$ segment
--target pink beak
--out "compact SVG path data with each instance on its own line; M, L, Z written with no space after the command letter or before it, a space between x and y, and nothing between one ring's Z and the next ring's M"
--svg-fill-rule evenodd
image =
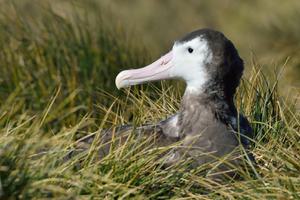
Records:
M167 79L171 78L170 73L170 69L171 69L173 65L172 58L172 51L169 52L156 61L149 65L142 68L136 69L127 70L120 72L117 76L115 80L115 83L118 89L133 85L141 84L141 83L153 81Z

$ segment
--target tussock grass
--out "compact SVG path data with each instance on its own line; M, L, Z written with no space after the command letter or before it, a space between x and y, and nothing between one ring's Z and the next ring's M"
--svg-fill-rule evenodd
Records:
M259 176L255 175L251 169L240 169L242 176L241 180L225 182L224 184L217 183L198 174L203 168L187 171L188 161L181 163L168 169L161 169L161 160L157 160L157 156L167 149L154 149L150 146L141 150L141 146L148 141L141 142L132 137L120 148L112 149L110 154L100 161L91 162L94 158L97 146L91 146L91 150L78 155L67 162L61 162L66 153L74 145L77 134L85 135L94 134L99 134L105 125L111 126L122 123L129 123L123 117L128 108L131 108L134 118L132 123L139 125L149 121L155 121L175 111L178 106L178 90L174 87L154 90L158 98L152 99L147 91L136 94L129 91L125 103L116 97L112 107L106 108L102 123L98 123L87 113L82 117L76 113L76 109L65 107L61 108L75 117L75 123L71 126L67 125L55 131L46 119L54 117L58 105L52 102L58 101L59 90L50 97L48 106L33 115L25 111L11 119L9 114L3 114L1 120L7 122L2 125L0 138L1 148L1 184L5 197L18 196L23 198L40 197L61 197L65 198L78 197L85 198L89 197L110 198L167 198L174 197L187 199L192 198L206 199L217 198L244 198L248 199L281 198L299 198L300 171L299 158L299 114L292 111L276 93L276 84L269 87L262 83L267 81L259 69L249 79L252 83L246 82L241 86L238 95L238 99L240 110L247 114L252 123L256 136L253 142L253 152L257 162L255 169ZM11 106L9 97L2 105ZM83 164L78 168L78 160L83 160ZM92 126L95 131L90 131ZM63 118L60 123L64 123Z
M123 29L119 27L112 27L102 19L101 8L98 13L94 12L81 14L81 10L74 5L69 5L76 11L67 16L63 16L55 12L48 4L44 5L40 3L36 6L23 8L16 3L12 3L3 5L0 20L0 46L1 50L0 54L1 64L0 70L1 76L1 97L5 99L7 95L13 92L19 92L24 96L30 109L40 109L48 104L48 97L60 86L65 99L68 95L76 94L79 90L87 95L81 95L76 98L72 98L70 104L74 105L79 102L90 106L99 101L96 95L90 97L95 89L109 90L112 92L116 91L113 78L122 67L137 66L144 64L147 54L145 50L133 44L133 41L129 41ZM136 57L144 53L143 57ZM9 10L4 13L4 9Z
M97 140L89 149L63 163L63 159L74 146L79 137L94 134L99 135L104 128L130 123L136 126L149 122L157 121L174 113L178 109L183 88L181 84L171 84L164 82L160 84L137 87L118 93L113 89L113 76L123 67L142 65L145 61L139 58L147 58L145 50L136 47L132 41L128 40L122 29L109 26L100 19L98 27L89 26L89 20L96 20L98 15L91 13L85 18L80 17L73 21L54 12L48 7L42 7L35 11L42 10L39 17L25 20L31 12L25 12L16 5L12 4L6 9L12 9L10 16L3 12L0 18L0 191L0 199L10 199L52 198L59 199L170 199L298 199L300 195L300 145L300 115L295 109L297 93L291 97L281 97L278 92L278 76L273 80L262 71L262 67L255 63L249 66L253 69L250 76L244 79L236 96L238 108L248 117L254 129L255 137L252 142L252 150L257 162L256 166L237 168L241 176L240 180L229 180L221 184L209 179L204 172L211 170L210 166L202 166L197 169L188 170L189 160L181 162L167 169L162 168L162 160L157 157L169 148L151 148L151 138L140 141L133 135L123 146L111 149L111 153L102 160L95 161L97 145Z

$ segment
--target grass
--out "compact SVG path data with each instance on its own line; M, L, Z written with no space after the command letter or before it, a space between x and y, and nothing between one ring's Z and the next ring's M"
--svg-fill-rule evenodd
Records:
M121 27L106 24L101 13L77 11L72 18L60 16L46 5L40 5L34 10L24 10L15 4L8 4L1 13L0 20L0 166L0 199L40 199L44 198L67 199L244 199L300 199L300 145L300 116L296 109L298 93L291 90L291 96L281 96L278 91L278 82L281 78L279 71L273 79L262 71L264 67L254 62L247 67L252 68L250 75L243 80L236 97L238 109L245 114L251 122L255 135L252 145L252 150L258 164L254 169L241 167L237 169L241 175L240 180L217 183L198 173L210 167L202 166L198 169L187 171L188 160L166 170L161 167L161 160L156 157L168 148L154 149L150 145L141 148L152 141L139 141L132 136L123 147L113 148L108 156L100 161L94 162L97 144L93 144L89 151L83 153L66 162L62 162L69 149L73 148L78 138L87 135L100 133L102 129L128 123L138 125L159 120L175 112L178 108L183 88L181 84L165 82L160 84L137 87L121 92L115 90L113 80L116 73L123 68L142 65L149 60L147 51L135 44ZM32 13L39 17L33 18ZM83 164L78 166L79 161Z

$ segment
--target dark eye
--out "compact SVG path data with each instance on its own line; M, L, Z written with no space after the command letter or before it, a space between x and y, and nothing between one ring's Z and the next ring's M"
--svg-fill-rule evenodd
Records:
M189 54L190 53L194 52L193 51L193 50L190 46L188 49Z

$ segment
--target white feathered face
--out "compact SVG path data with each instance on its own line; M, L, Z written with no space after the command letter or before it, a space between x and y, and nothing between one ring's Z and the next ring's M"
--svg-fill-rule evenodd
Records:
M211 62L212 58L212 53L210 49L206 40L200 37L198 37L184 43L176 42L172 48L173 56L173 66L170 72L172 77L177 77L183 79L187 84L187 88L193 90L193 89L198 90L205 84L208 79L207 69L206 66Z
M185 80L187 84L187 89L194 90L199 90L206 82L208 80L206 67L212 60L213 55L207 41L200 36L189 41L183 42L176 42L173 46L172 50L153 63L143 68L127 70L120 72L116 78L116 85L119 89L125 87L132 85L141 84L141 83L159 80L179 78Z

